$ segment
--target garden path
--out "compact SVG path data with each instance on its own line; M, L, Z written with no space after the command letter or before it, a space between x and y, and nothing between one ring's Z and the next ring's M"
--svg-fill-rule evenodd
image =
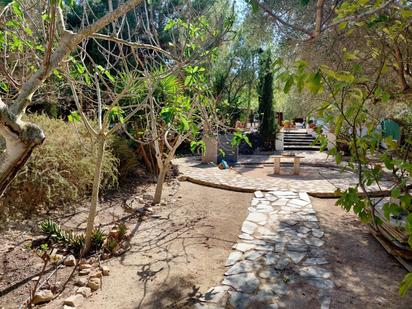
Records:
M332 273L323 266L329 263L324 247L323 232L308 194L316 196L331 197L336 196L338 190L344 190L356 182L358 176L352 173L340 171L330 158L326 158L323 154L318 152L305 155L300 175L290 175L291 168L282 167L283 175L271 175L270 156L244 156L239 159L241 166L221 171L214 165L199 164L200 158L193 157L174 160L182 174L181 179L222 189L254 193L248 215L242 226L238 244L234 245L225 265L227 269L223 281L217 286L209 289L195 309L246 308L263 309L286 308L330 308L332 291L334 287ZM390 181L381 184L381 189L390 188ZM378 187L368 189L378 191Z
M329 308L331 301L331 292L333 288L332 273L321 266L329 263L325 252L322 248L325 242L322 238L324 234L320 228L319 223L309 197L306 193L291 191L271 191L267 193L257 191L249 209L249 213L241 228L240 241L233 246L233 250L226 262L228 269L225 273L225 277L219 286L211 288L202 298L202 302L196 305L196 309L203 309L234 308L238 309L255 308L273 309L278 308Z

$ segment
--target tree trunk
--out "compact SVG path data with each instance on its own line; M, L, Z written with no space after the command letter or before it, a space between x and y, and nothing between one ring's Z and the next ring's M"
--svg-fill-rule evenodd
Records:
M3 103L0 98L0 134L4 139L5 145L5 149L0 149L3 153L0 154L0 196L2 196L10 183L20 169L25 163L30 156L34 148L42 143L45 138L44 134L40 128L33 124L24 122L15 118L9 111L7 105Z
M66 57L73 50L82 42L90 36L97 32L138 5L141 4L142 0L129 0L118 6L115 10L108 13L83 29L76 33L64 30L59 41L54 51L48 56L50 60L47 65L43 65L21 86L17 98L7 105L0 99L0 135L6 140L6 149L0 156L0 197L3 195L7 187L14 177L30 156L34 148L42 143L45 137L41 129L34 125L20 121L21 115L25 113L26 108L30 105L32 96L41 86L55 68L57 68Z
M92 198L88 218L86 231L85 238L85 246L81 255L85 255L90 249L91 245L91 236L94 228L94 224L98 203L99 193L101 178L101 173L104 154L105 149L106 137L104 134L100 133L97 139L97 150L95 167L94 182L93 180Z
M158 174L156 189L152 204L154 205L160 203L161 200L163 187L165 179L168 169L168 165L164 164L163 166L159 168L159 176Z

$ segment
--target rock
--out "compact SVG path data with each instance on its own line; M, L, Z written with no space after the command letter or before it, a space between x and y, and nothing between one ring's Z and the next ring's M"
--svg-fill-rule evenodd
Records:
M331 272L328 270L318 267L306 266L308 267L301 267L303 268L299 269L299 273L302 277L309 278L316 278L329 279L331 276Z
M242 232L248 234L253 234L256 228L257 228L257 224L253 223L249 221L244 221L244 222L241 229Z
M238 291L245 293L254 293L259 285L259 279L252 273L244 273L242 274L233 275L229 276L225 277L225 278L222 283L225 285L227 285L231 286Z
M90 271L90 269L84 269L80 271L79 274L80 276L84 276L89 275Z
M289 259L285 257L283 258L282 258L278 261L274 267L275 269L279 270L283 270L287 268L289 264Z
M309 228L302 226L298 229L299 234L300 233L305 234L309 232L310 230Z
M93 265L89 264L85 263L87 264L80 264L79 269L82 270L86 269L90 269L93 267L91 266Z
M310 200L309 195L305 192L299 192L299 198L304 201L310 202Z
M309 258L304 261L303 265L319 265L328 264L329 262L324 258Z
M234 249L238 250L242 252L245 252L249 250L255 249L256 245L255 244L247 243L238 243L234 245L233 248Z
M53 299L54 296L51 290L41 290L37 292L36 292L34 297L33 300L33 304L39 304L47 302Z
M251 295L248 295L240 292L232 291L231 291L229 292L230 296L229 301L232 308L239 309L244 309L251 308L250 306L253 299Z
M256 198L264 198L264 194L260 191L255 191L254 194Z
M219 286L211 288L203 295L198 299L202 302L208 302L218 304L220 304L225 296L229 289L229 286Z
M102 266L101 269L103 276L109 276L110 272L110 268L107 266Z
M90 288L88 287L81 287L77 289L76 294L80 294L84 297L86 298L90 296L92 292Z
M321 247L325 242L322 240L315 237L307 239L305 239L305 243L312 246Z
M67 266L75 266L76 264L76 260L74 256L72 255L68 255L64 261L64 265Z
M242 233L243 234L239 235L239 238L245 240L253 240L254 238L248 234Z
M98 290L100 288L101 282L99 278L93 278L89 279L89 280L87 284L87 286L91 288L92 291Z
M234 265L237 261L239 261L243 254L241 253L243 252L235 251L233 252L231 252L225 264L225 266L230 266Z
M250 272L254 270L255 269L254 265L255 266L253 262L249 261L242 261L235 264L226 272L225 271L225 276L238 274L241 273Z
M63 304L71 307L75 307L80 306L84 299L83 295L79 294L77 294L66 298L63 303Z
M246 219L248 221L259 224L260 225L264 225L267 221L267 216L265 214L261 213L250 213Z
M292 242L291 240L287 246L288 251L302 252L306 252L307 250L307 246L304 242L297 240L293 240Z
M78 286L82 287L87 285L88 279L84 277L80 277L82 278L78 278L75 283L76 286Z
M90 274L89 278L101 278L102 276L102 272L100 271L94 271L94 272Z
M296 264L300 263L306 255L306 253L304 252L288 251L287 254L290 259Z
M314 237L321 238L324 236L324 232L318 229L314 229L312 232L312 234Z
M264 254L264 252L251 251L249 252L245 255L245 259L254 261L263 256Z

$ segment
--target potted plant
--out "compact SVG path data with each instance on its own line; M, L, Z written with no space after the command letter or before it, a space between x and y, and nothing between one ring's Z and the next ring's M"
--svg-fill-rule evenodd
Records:
M290 128L291 122L290 124L290 120L284 120L283 123L282 122L284 128Z

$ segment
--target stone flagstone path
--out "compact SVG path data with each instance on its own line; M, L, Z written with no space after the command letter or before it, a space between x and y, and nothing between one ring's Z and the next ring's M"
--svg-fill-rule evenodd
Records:
M222 170L212 165L203 165L194 157L175 159L173 162L179 166L179 171L183 174L180 179L189 181L200 184L228 190L247 192L253 192L259 190L265 191L282 190L293 190L305 192L318 197L338 197L337 189L343 191L357 183L358 176L350 172L342 172L338 169L309 167L307 166L301 168L306 170L306 176L297 176L259 177L249 177L238 171L230 169ZM375 184L371 185L368 189L370 191L378 191L390 188L393 184L389 181L381 181L380 188Z
M225 308L246 309L304 308L305 307L326 309L330 307L333 284L331 272L324 268L328 261L326 252L322 249L325 243L319 223L309 197L307 193L292 191L271 191L267 193L257 191L251 203L248 216L242 226L238 243L233 246L233 250L226 262L227 269L224 279L219 286L210 289L201 300L202 302L195 305L195 309L221 309Z

